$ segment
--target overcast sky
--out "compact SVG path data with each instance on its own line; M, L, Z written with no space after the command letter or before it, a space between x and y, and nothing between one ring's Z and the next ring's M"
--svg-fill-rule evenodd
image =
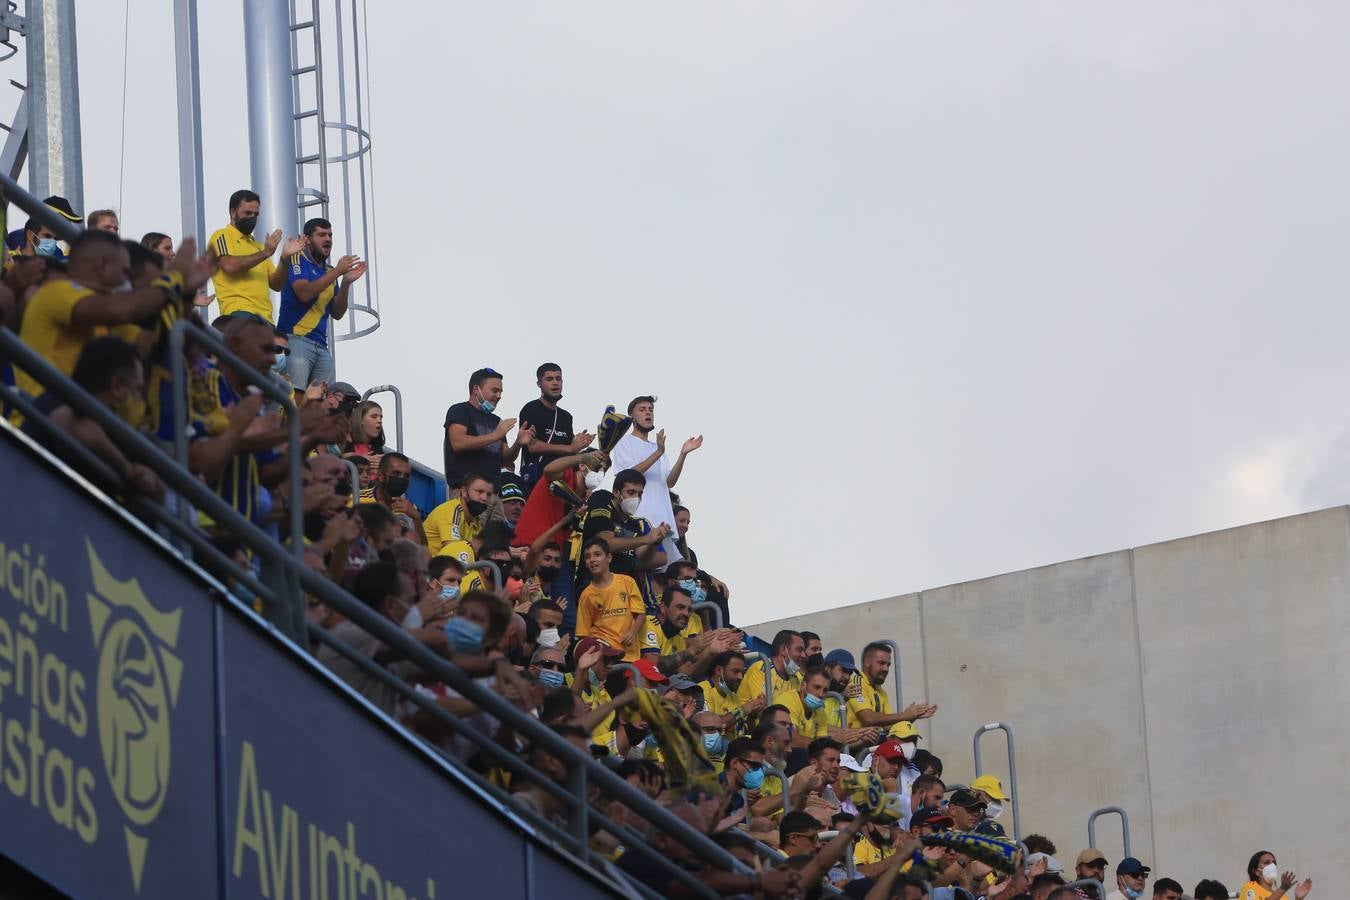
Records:
M546 358L564 365L566 406L592 431L604 405L652 392L672 449L692 433L706 435L677 489L693 510L691 541L705 567L731 584L736 620L751 623L1346 502L1347 256L1349 5L1342 3L695 3L433 3L371 4L370 51L382 329L339 350L340 377L363 387L389 381L402 387L410 453L439 469L444 408L466 397L467 373L484 364L504 371L508 415L534 396L533 369ZM122 155L122 2L80 2L78 35L87 209L121 202L123 233L179 232L171 0L132 0L124 167ZM228 193L248 183L242 4L216 0L201 4L208 230L226 223Z

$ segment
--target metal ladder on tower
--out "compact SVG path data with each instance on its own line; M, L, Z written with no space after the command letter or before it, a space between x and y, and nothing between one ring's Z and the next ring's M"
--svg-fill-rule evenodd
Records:
M298 197L297 202L302 219L318 216L329 218L329 196L327 180L327 158L324 115L322 55L319 0L288 0L290 12L291 57L292 61L291 80L294 115ZM311 41L302 41L301 34L308 31ZM318 207L314 215L302 211Z

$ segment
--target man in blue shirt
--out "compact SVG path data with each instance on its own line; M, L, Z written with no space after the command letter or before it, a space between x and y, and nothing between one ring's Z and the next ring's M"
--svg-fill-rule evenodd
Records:
M342 256L334 267L328 264L333 242L332 226L326 219L314 218L304 224L304 249L287 259L287 281L282 291L277 331L291 337L287 373L297 394L302 394L308 385L315 382L332 383L335 379L335 364L328 342L329 318L341 319L347 311L349 287L366 272L366 264L356 255Z

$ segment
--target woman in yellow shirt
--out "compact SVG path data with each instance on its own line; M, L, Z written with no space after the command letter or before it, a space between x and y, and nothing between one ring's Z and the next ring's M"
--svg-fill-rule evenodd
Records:
M1291 870L1280 874L1275 856L1272 852L1263 850L1254 854L1249 861L1247 869L1249 880L1238 892L1238 900L1283 900L1291 895L1297 900L1303 900L1310 893L1312 886L1311 879L1306 879L1295 888L1297 877Z

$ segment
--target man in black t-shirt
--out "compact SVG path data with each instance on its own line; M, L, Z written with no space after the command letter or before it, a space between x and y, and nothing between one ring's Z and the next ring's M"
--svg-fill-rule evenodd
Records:
M521 478L526 495L540 476L545 465L556 457L578 453L590 445L592 436L584 430L574 436L572 414L558 406L563 386L561 367L555 363L544 363L537 369L537 384L540 389L540 397L527 403L520 411L519 420L523 426L527 424L532 428L534 437L521 453Z
M469 401L453 404L447 411L445 419L444 463L448 488L456 488L467 474L481 472L494 477L505 466L511 465L520 451L534 436L528 425L521 425L515 442L508 445L504 437L516 423L516 419L501 419L493 413L503 393L502 375L491 368L475 370L469 381Z
M614 491L596 490L588 496L583 527L583 543L598 537L606 541L612 551L611 572L633 576L641 591L649 614L656 615L657 600L651 578L651 572L666 566L666 557L660 543L671 532L664 523L655 528L644 518L634 516L645 485L645 475L629 468L615 476ZM577 593L590 578L584 571L578 573L576 587Z

